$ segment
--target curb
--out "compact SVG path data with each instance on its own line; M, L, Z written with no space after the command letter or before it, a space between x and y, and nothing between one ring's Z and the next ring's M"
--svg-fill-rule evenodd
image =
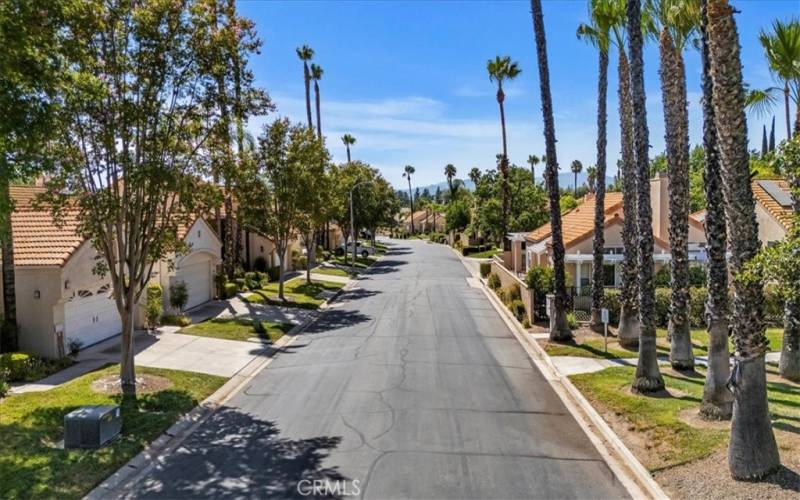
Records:
M454 249L450 247L470 274L481 282L481 289L534 363L558 395L569 412L575 419L618 479L634 498L644 498L665 499L669 498L660 486L595 409L569 379L558 370L542 347L530 337L508 310L491 291L487 289L485 280L472 274L463 257Z
M212 394L179 419L143 450L86 494L83 498L88 500L101 499L112 497L124 497L128 485L135 483L144 476L157 464L162 462L162 457L178 448L196 429L236 394L239 392L274 360L276 354L293 343L299 335L317 321L325 310L345 292L354 288L360 278L353 278L322 304L315 314L293 328L265 350L266 352L255 357Z

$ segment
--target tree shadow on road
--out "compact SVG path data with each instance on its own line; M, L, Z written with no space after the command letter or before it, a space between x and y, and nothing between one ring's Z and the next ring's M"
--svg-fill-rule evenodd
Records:
M307 498L298 489L298 484L311 484L314 480L343 485L349 480L339 472L337 467L327 467L322 464L333 449L338 447L342 438L338 436L321 436L303 439L294 439L284 436L274 422L259 419L232 408L223 408L215 413L204 423L174 452L143 481L133 496L143 498L231 498L235 497L262 498Z
M302 335L311 334L327 333L333 330L348 327L369 321L373 318L356 310L336 309L329 309L315 322L304 331Z

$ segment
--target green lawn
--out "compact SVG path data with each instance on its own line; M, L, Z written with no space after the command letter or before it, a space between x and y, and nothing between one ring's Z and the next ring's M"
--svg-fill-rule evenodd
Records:
M636 368L630 367L616 367L589 374L576 375L569 377L581 391L598 409L613 413L618 420L614 424L618 433L622 432L623 440L628 433L633 433L639 457L645 467L653 471L696 460L708 455L726 443L729 432L728 428L699 428L691 426L679 418L679 413L683 410L698 408L701 402L705 377L705 370L698 370L699 376L689 377L664 373L664 380L668 391L672 396L647 396L635 395L628 391ZM775 380L776 368L768 367L772 380L768 382L768 395L773 426L777 429L795 433L797 423L800 418L800 385Z
M174 383L171 388L138 397L138 408L125 405L122 412L123 424L122 436L107 446L98 450L68 450L56 448L56 443L63 439L63 416L80 406L91 404L118 404L121 397L94 393L90 388L91 381L119 371L118 365L114 365L82 376L62 386L48 391L12 395L0 401L0 481L3 498L80 498L139 452L184 414L222 385L226 378L180 371L145 368L138 368L137 373L146 373L166 377Z
M317 274L335 276L345 277L349 277L350 275L348 272L342 269L333 267L327 267L319 266L312 269L312 273Z
M495 255L501 252L501 249L497 248L492 249L481 252L473 253L468 254L467 257L472 258L491 258Z
M365 258L358 256L356 259L354 267L358 269L365 269L371 266L377 259L376 257L372 256ZM349 254L345 256L332 256L329 261L331 263L337 265L343 266L350 267L352 256L352 254Z
M266 330L266 335L256 333L251 320L221 319L211 319L179 330L177 333L230 340L234 340L245 341L250 338L255 337L267 338L270 342L275 342L295 326L290 324L268 321L261 322Z
M271 283L265 288L253 291L244 298L251 303L264 303L282 305L312 309L318 308L326 300L318 296L324 291L335 291L341 289L345 284L323 281L315 281L311 284L307 284L304 277L300 277L287 281L284 285L284 294L288 301L283 302L278 299L278 282Z
M638 357L638 349L629 350L621 347L616 343L616 337L609 336L609 346L608 353L603 353L603 337L599 335L595 338L584 339L581 344L546 343L543 348L551 356L571 356L597 358L633 358ZM704 329L693 329L691 334L694 356L706 356L708 352L708 332ZM767 328L766 335L769 340L770 350L777 351L781 350L783 330L779 328ZM665 356L669 355L670 344L666 337L667 330L660 327L657 331L657 345L658 353ZM731 341L729 348L732 353L733 347Z

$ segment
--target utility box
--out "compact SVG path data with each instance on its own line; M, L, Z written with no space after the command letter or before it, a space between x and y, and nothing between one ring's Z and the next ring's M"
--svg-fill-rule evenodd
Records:
M120 433L122 424L119 405L101 405L99 406L85 406L71 412L64 417L64 425L65 429L64 448L97 448L106 444Z

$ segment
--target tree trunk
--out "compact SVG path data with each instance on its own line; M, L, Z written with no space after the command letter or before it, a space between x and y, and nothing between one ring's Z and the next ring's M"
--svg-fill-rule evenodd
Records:
M5 171L0 173L0 209L6 213L0 215L1 228L0 226L0 241L2 245L3 313L0 323L0 352L12 352L18 350L18 341L16 303L13 233L11 219L13 208L13 201L10 194L10 180L7 174L7 165L0 165Z
M704 186L707 208L705 220L705 228L708 260L706 272L708 293L705 313L709 339L707 372L700 411L701 417L707 420L727 420L731 419L733 395L726 385L730 375L730 357L728 349L729 311L728 295L727 242L722 184L718 153L716 125L714 120L713 97L713 85L710 74L706 28L705 4L702 9L701 44L703 99L703 143L705 151Z
M230 184L226 178L225 197L225 229L224 250L225 260L224 264L225 268L225 272L229 280L233 280L236 267L236 255L235 248L236 240L234 222L232 214L233 210L233 204Z
M347 162L350 163L351 161L351 156L349 144L347 145L346 146L347 158Z
M639 316L641 329L639 347L639 356L632 391L645 393L663 390L664 384L658 365L656 346L656 332L654 312L655 306L655 293L653 277L653 250L654 240L652 226L652 210L650 201L649 162L649 133L647 123L643 68L641 16L641 0L628 0L627 5L627 30L630 54L631 91L633 108L633 131L637 181L637 221L639 237Z
M313 130L313 124L311 107L310 86L310 75L308 63L307 61L304 61L304 82L306 103L306 107L308 124L308 128Z
M631 348L638 347L640 331L638 308L638 250L637 246L638 232L636 221L636 171L633 141L633 111L630 90L630 78L628 62L624 47L619 48L619 64L618 68L619 82L619 108L621 135L621 180L623 195L623 213L624 217L622 235L624 251L624 257L622 265L622 281L620 293L620 316L617 336L621 346Z
M765 365L766 339L764 335L762 283L742 278L739 274L760 249L754 202L751 188L745 110L745 98L742 80L739 40L732 9L726 0L709 0L707 10L710 65L713 87L713 100L718 136L723 192L731 258L730 263L734 289L732 326L735 349L735 364L731 380L734 396L733 414L728 458L731 475L737 479L758 479L778 469L780 460L770 421L767 399Z
M800 382L800 303L792 300L788 300L785 305L783 342L779 364L779 370L782 377L795 382Z
M676 48L668 29L663 27L660 37L660 72L665 123L665 137L669 179L669 240L671 252L670 266L671 276L670 310L668 330L671 342L670 361L673 368L677 370L693 370L694 362L690 335L689 314L689 270L688 247L689 183L689 152L688 119L686 96L686 79L682 54Z
M541 4L541 0L531 0L531 7L537 52L540 80L540 87L546 148L546 168L551 216L551 240L555 287L555 317L552 322L553 326L550 332L550 339L556 341L569 341L573 336L568 324L566 314L566 291L564 261L565 252L562 235L562 225L560 209L560 196L558 183L556 143L550 86L545 31Z
M503 155L500 164L500 170L502 178L502 190L501 194L502 208L501 228L503 245L503 249L506 251L510 250L510 242L507 237L508 225L509 203L509 168L507 152L506 126L505 122L504 105L504 93L500 86L497 93L497 100L499 104L501 121Z
M596 178L594 223L593 256L592 283L591 326L596 330L601 330L603 326L602 322L601 311L603 305L604 281L603 259L604 255L605 189L606 163L606 151L607 139L606 135L607 115L606 109L609 59L607 50L600 49L599 54L598 105L597 128L598 126L597 147Z
M788 81L786 81L784 87L783 91L784 95L785 113L786 128L787 134L787 140L790 140L792 136L791 132L790 107L790 90Z
M320 94L318 82L315 80L314 86L315 94L315 103L317 122L317 129L318 139L322 142L321 124L320 105Z
M284 291L285 271L285 261L286 247L281 250L279 246L278 250L279 256L279 282L278 297L280 301L285 301Z
M132 294L129 293L129 297L125 299L125 303L120 313L122 321L121 349L120 372L120 382L123 395L128 396L136 396L136 382L134 356L135 356L134 339L134 319L136 306L133 303Z
M408 178L409 194L411 213L410 211L411 225L411 230L412 236L415 232L414 223L414 204L413 195L411 187L410 176Z

